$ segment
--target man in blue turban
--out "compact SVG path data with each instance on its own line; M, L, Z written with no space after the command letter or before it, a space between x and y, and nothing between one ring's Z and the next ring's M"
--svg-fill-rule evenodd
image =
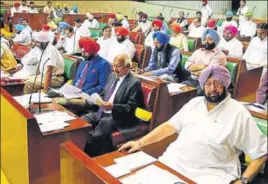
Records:
M163 79L164 80L166 80L174 82L178 81L178 67L181 60L181 55L178 49L175 47L169 44L170 39L168 35L162 32L154 32L153 37L155 49L154 49L150 59L149 64L147 67L140 71L145 76L157 76Z
M78 14L78 7L79 6L76 5L72 6L72 11L71 9L70 14Z
M31 43L31 37L30 32L26 30L24 26L20 24L15 24L14 26L16 34L16 35L13 39L12 41L15 43L17 43L27 45Z

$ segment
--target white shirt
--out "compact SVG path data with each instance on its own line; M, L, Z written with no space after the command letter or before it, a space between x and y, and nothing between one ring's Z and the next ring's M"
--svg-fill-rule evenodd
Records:
M211 8L207 3L204 7L202 4L201 9L202 14L201 23L204 27L206 23L207 21L209 16L210 17L211 16L213 12Z
M201 38L203 33L205 29L205 27L203 27L202 25L198 27L193 26L190 31L188 35L188 37L192 37Z
M267 154L267 137L261 133L254 120L246 108L239 102L230 98L230 93L228 96L212 110L208 112L207 107L207 103L204 97L196 97L189 102L177 113L168 121L174 128L176 128L179 135L177 139L172 143L168 147L159 160L178 172L193 180L199 184L228 184L233 180L240 178L241 172L239 158L239 154L243 151L253 159L256 159L266 154Z
M99 28L99 22L95 19L94 19L91 21L90 22L87 18L83 23L82 26L85 26L89 28Z
M39 13L37 9L35 8L29 8L28 11L30 13Z
M14 15L14 13L22 13L22 12L21 8L18 8L18 10L14 7L12 7L10 11L11 13L11 17L15 16Z
M109 50L113 40L113 38L109 38L104 40L104 39L103 35L102 37L98 38L97 42L100 46L100 50L98 52L99 55L103 58L107 60L108 60L108 56Z
M78 12L74 12L72 9L69 13L70 14L78 14Z
M41 74L41 76L43 72L45 74L47 70L47 66L54 66L54 68L52 74L53 75L62 75L64 72L64 60L62 56L55 46L54 46L49 43L43 54L43 56L40 65L39 70ZM40 54L39 59L41 56ZM44 72L43 70L44 67Z
M219 26L217 31L221 37L223 34L224 28L227 26L232 25L236 27L238 27L238 25L236 21L234 20L229 21L225 20L220 27Z
M67 36L66 35L65 40L62 45L62 46L66 52L66 54L70 54L69 55L77 53L81 53L81 52L79 48L78 41L79 43L79 38L76 38L73 34L70 38Z
M132 61L132 59L136 51L136 49L134 45L128 38L122 42L120 43L113 37L111 42L111 46L108 53L108 62L113 63L114 58L118 55L121 54L127 54Z
M31 43L31 36L28 30L24 29L19 33L21 34L16 34L15 38L12 39L14 40L12 41L17 42L21 44L27 45Z
M108 101L109 102L113 104L113 103L116 93L118 90L123 81L128 73L127 74L121 77L119 77L119 81L117 83L114 91ZM106 114L110 114L113 112L111 110L107 111L105 110L102 112L105 112Z
M122 22L122 27L124 27L129 30L130 28L128 20L124 17L124 19L123 17L121 24Z
M49 37L49 41L52 45L55 39L55 33L50 30L48 31Z
M21 12L25 13L29 13L29 8L26 6L22 6L22 4L19 8L21 9Z
M246 20L245 16L249 10L249 7L248 6L244 6L241 10L241 8L238 9L237 14L238 16L239 14L239 21L240 23ZM240 10L240 15L239 13Z
M146 36L149 31L150 31L152 22L148 20L144 23L142 22L137 24L140 26L142 32L143 32Z
M218 48L222 50L227 50L229 51L228 56L240 58L242 58L243 54L243 44L238 39L234 37L235 38L233 38L227 42L224 38L221 38L221 39L218 45Z
M87 26L83 24L84 25L81 25L78 29L75 25L74 30L74 31L76 35L76 36L79 40L81 37L90 37L92 33L91 32Z
M32 33L32 29L28 24L24 29L27 30L31 35Z
M241 23L238 29L240 31L240 35L243 36L247 36L254 37L256 33L257 27L256 23L255 23L251 21L246 20L244 21L243 21L242 25Z
M243 59L245 59L246 60L247 66L253 66L257 67L262 66L267 67L267 36L264 40L260 40L256 35L250 42L245 53L244 52Z

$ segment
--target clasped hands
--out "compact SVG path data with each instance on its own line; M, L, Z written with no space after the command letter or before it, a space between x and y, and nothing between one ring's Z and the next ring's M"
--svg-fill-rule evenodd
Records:
M113 108L113 104L109 102L104 102L99 106L102 108L107 111L110 110L114 109Z

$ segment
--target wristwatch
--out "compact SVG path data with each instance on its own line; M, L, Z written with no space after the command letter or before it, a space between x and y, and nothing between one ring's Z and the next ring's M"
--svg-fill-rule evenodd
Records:
M241 177L240 180L242 184L249 184L249 182L248 178L244 177Z

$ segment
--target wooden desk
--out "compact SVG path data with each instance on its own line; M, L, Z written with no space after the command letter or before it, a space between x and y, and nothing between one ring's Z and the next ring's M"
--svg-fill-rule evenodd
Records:
M27 183L36 184L60 184L60 144L71 139L79 148L83 149L86 141L87 141L90 124L80 119L76 119L69 122L71 125L64 129L55 131L48 133L41 133L35 118L29 111L25 109L18 103L12 97L7 91L1 88L1 168L5 174L9 182L13 184L29 184ZM43 104L41 108L47 108L55 110L65 111L71 115L74 115L55 103L50 104ZM37 108L36 104L33 108Z
M74 22L76 18L77 18L81 19L82 23L83 23L85 19L87 19L86 15L84 14L64 14L62 18L62 20L72 26L74 26Z
M112 176L102 168L110 165L114 164L114 159L126 155L126 153L118 152L118 151L103 155L98 157L92 158L88 156L74 144L71 142L66 142L61 145L61 166L65 169L61 171L62 184L71 184L75 182L81 184L102 184L106 183L111 184L121 184L121 182L117 179ZM163 164L157 161L154 165L166 170L180 178L190 184L194 184L196 183ZM136 173L134 172L130 174Z
M14 96L18 96L23 94L24 83L25 85L24 81L19 81L21 82L1 82L1 87L7 91L10 95Z

